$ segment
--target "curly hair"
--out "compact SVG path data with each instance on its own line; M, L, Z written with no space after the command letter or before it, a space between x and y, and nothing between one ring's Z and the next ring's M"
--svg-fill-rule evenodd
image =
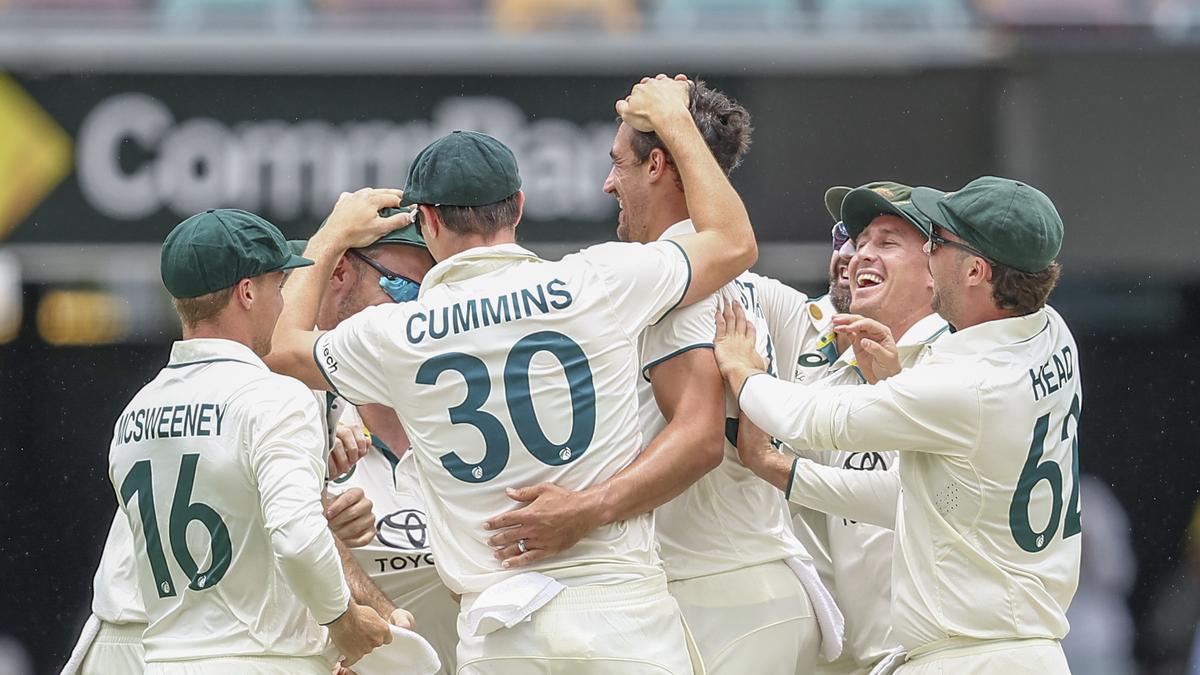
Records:
M709 88L701 79L695 79L689 95L689 109L697 127L721 169L728 175L740 164L751 145L752 126L749 111L722 92ZM656 133L634 130L632 142L633 152L639 164L645 161L654 149L660 149L666 154L668 163L672 162L669 151Z
M1038 272L1026 272L1001 264L995 264L992 268L992 298L999 309L1014 311L1020 315L1028 314L1043 308L1050 293L1058 282L1061 272L1061 265L1057 262L1053 262L1045 269Z

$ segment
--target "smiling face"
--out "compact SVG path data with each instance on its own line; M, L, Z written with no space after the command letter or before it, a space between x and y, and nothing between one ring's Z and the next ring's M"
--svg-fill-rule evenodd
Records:
M875 218L856 240L856 251L847 268L852 296L850 311L875 319L897 331L896 337L918 320L931 312L932 283L928 257L924 251L925 238L913 225L896 216L887 215Z
M854 244L848 241L838 250L833 252L831 256L829 274L829 293L831 302L837 312L844 313L850 311L851 297L850 277L848 267L854 253Z
M603 192L617 197L620 210L618 214L617 236L620 241L646 243L649 229L648 207L650 200L650 179L647 167L648 162L638 162L632 146L633 130L623 122L618 128L611 150L612 168L603 185Z

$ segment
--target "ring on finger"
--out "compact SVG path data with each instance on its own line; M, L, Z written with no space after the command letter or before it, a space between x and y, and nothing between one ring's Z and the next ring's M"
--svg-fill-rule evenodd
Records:
M518 539L517 543L517 547L521 554L528 552L527 543L527 539L521 538L523 539Z

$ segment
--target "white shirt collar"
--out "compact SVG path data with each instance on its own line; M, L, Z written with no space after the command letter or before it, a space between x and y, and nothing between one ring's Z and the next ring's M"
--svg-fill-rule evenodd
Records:
M218 338L197 338L173 342L168 366L178 366L201 362L228 361L236 361L266 369L266 364L248 346L233 340Z
M1008 345L1023 342L1031 339L1049 327L1050 319L1047 307L1026 315L989 321L956 331L943 337L937 341L935 348L940 352L963 354L977 353L988 350L997 345Z
M455 254L439 262L426 274L422 283L419 297L423 296L427 290L441 283L454 279L464 279L480 275L511 264L519 260L541 260L536 254L515 243L506 243L497 245L475 247Z
M949 324L936 313L931 313L914 324L896 341L897 347L902 356L911 350L921 348L949 333ZM838 358L835 363L842 365L856 364L856 359L853 352L853 347L849 346Z

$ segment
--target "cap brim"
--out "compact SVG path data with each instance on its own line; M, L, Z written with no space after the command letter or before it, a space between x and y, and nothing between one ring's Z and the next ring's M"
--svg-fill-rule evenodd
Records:
M302 256L308 244L308 240L300 239L296 239L292 240L287 240L288 247L293 255Z
M314 261L295 254L290 254L283 264L276 271L283 271L313 265Z
M915 187L912 192L911 201L918 211L933 223L950 231L959 237L963 236L957 225L956 218L943 207L941 203L948 193L928 187Z
M842 201L840 214L852 241L856 240L875 218L886 215L894 215L910 223L922 234L927 235L931 228L930 219L922 213L910 202L892 202L871 188L856 188L848 193Z
M835 186L830 188L825 192L824 201L827 210L835 222L841 220L841 209L844 199L853 188L845 186Z

